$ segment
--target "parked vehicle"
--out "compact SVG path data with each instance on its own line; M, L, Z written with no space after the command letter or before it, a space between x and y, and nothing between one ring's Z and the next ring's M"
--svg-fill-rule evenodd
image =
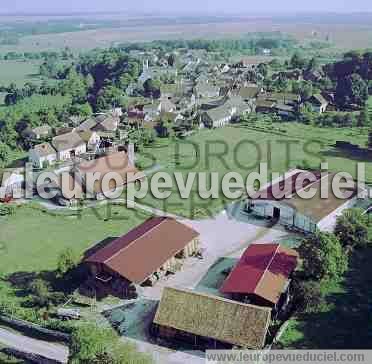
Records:
M76 309L71 309L59 308L57 311L57 316L63 320L79 320L81 317L80 310Z

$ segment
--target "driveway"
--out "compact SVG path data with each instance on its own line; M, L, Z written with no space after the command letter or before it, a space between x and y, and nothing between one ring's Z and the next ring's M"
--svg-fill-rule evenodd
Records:
M35 339L16 333L0 328L0 343L10 348L15 349L19 351L39 355L45 358L55 360L64 363L68 362L69 351L67 347L63 345L55 344Z

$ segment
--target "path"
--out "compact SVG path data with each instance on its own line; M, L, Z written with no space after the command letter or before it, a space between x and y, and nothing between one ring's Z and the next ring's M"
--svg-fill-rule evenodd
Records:
M0 343L10 348L20 351L34 354L39 355L45 358L55 360L64 363L68 362L69 351L67 347L63 345L55 344L40 340L35 339L16 333L0 328Z

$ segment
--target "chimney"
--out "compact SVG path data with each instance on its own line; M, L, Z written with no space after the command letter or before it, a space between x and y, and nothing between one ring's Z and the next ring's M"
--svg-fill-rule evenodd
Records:
M132 142L130 145L129 143L127 150L128 160L128 164L131 166L135 166L135 150L134 145Z

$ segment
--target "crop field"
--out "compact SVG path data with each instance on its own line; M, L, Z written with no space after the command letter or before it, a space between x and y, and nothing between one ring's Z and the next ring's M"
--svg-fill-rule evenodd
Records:
M41 63L40 61L0 61L0 85L8 86L10 83L14 83L20 87L26 82L40 83L41 79L39 75L39 67ZM3 101L3 97L0 97L0 102ZM1 46L0 51L1 53Z
M292 167L308 167L319 168L321 161L328 161L330 170L347 172L355 176L357 162L363 162L354 156L346 155L332 147L337 140L345 140L365 146L367 141L367 129L361 134L359 129L320 128L289 123L281 123L263 127L263 131L248 127L230 127L213 130L206 130L198 133L187 140L176 143L161 140L153 147L145 149L142 153L140 160L141 167L149 168L153 165L160 165L163 170L170 173L181 172L185 181L189 172L218 172L220 182L224 174L231 171L238 172L245 179L249 172L257 171L259 163L269 161L269 172L276 172L283 173ZM224 199L221 191L218 199L202 199L198 194L196 182L194 183L190 198L186 199L181 198L173 178L173 188L171 196L164 200L155 199L151 194L138 201L152 207L161 209L188 217L199 217L209 213L214 213L221 210L228 200ZM366 160L366 177L368 181L372 181L372 164Z
M123 19L120 27L108 27L103 28L60 33L29 35L22 37L17 45L8 45L0 46L0 52L13 51L35 51L60 49L67 46L75 50L88 49L99 47L107 47L117 43L130 42L137 42L167 39L189 39L202 38L207 39L230 38L238 38L247 33L280 31L290 35L301 42L309 42L314 41L323 42L328 39L334 47L341 49L351 49L372 47L372 27L368 24L360 24L355 20L342 24L338 22L328 22L326 18L309 20L298 18L290 20L279 18L235 17L231 16L222 19L198 18L192 21L184 21L177 18L170 18L166 21L149 17L145 19Z

